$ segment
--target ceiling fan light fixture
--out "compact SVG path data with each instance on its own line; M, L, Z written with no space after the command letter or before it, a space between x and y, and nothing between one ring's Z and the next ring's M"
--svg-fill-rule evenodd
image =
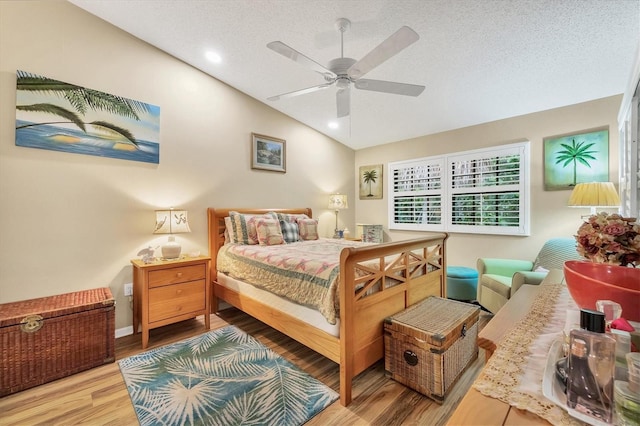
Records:
M344 77L341 77L336 80L336 87L340 90L346 89L348 88L350 84L350 80L348 78Z

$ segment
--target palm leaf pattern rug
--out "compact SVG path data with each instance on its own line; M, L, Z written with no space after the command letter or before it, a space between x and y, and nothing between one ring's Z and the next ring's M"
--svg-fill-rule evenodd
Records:
M234 326L228 326L186 340L152 350L120 360L119 365L139 421L141 425L297 425L303 424L338 398L337 393Z

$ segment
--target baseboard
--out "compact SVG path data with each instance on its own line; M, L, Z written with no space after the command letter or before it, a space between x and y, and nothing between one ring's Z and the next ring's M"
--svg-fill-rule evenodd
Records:
M128 326L126 327L125 327L118 329L115 330L115 338L123 337L129 335L133 334L133 326Z

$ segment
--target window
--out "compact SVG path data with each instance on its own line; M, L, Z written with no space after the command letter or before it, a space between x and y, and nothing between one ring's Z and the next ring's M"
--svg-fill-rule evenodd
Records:
M391 190L389 205L389 229L458 232L515 235L529 235L529 141L503 146L399 162L389 163L388 186Z

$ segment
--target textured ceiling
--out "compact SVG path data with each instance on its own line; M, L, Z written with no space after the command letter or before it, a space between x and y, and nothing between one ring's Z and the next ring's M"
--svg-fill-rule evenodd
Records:
M628 83L640 38L640 0L214 0L69 0L74 4L278 110L355 149L435 133L623 93ZM323 65L340 55L340 36L333 23L342 16L352 21L351 29L344 35L344 56L359 59L405 24L419 33L419 40L369 73L366 78L424 85L426 90L417 98L351 89L351 117L338 120L339 129L329 129L327 123L336 117L335 88L272 102L267 97L324 83L320 75L266 48L268 42L279 40ZM212 64L203 57L208 50L217 51L222 58L221 64Z

